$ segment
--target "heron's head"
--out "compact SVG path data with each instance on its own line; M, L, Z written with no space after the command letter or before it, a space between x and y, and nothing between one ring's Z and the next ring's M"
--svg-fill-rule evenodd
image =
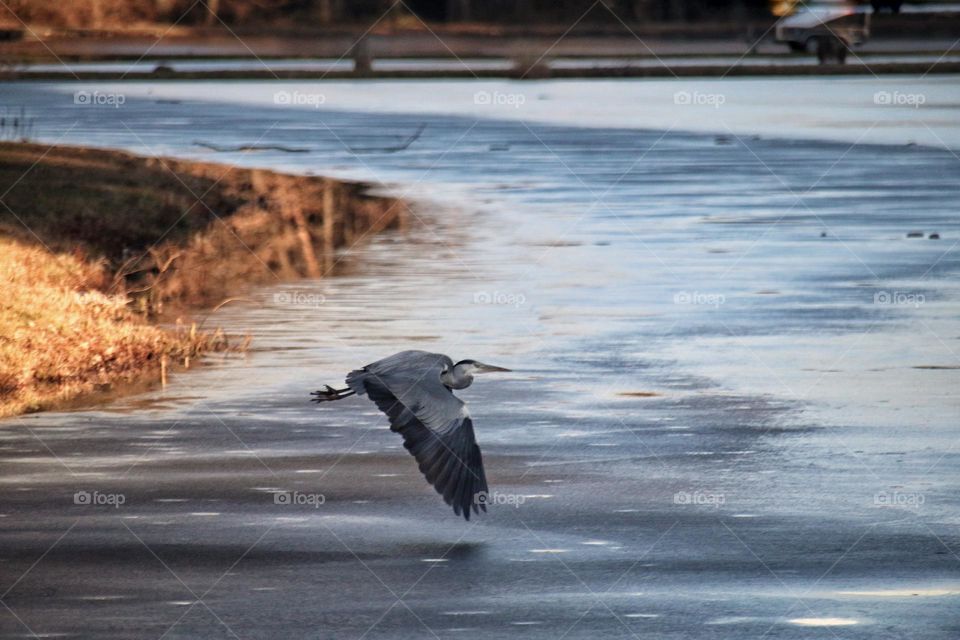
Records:
M471 359L467 359L455 363L452 369L444 371L441 375L441 381L448 387L452 389L463 389L469 386L472 382L475 374L494 372L502 372L511 371L508 369L486 364Z
M473 375L481 373L502 372L509 372L509 369L487 364L471 359L466 359L458 362L453 366L455 371L464 375Z

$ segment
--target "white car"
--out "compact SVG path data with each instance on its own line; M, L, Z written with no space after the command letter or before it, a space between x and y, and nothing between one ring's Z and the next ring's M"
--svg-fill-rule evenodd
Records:
M838 62L843 63L848 48L863 43L869 36L870 8L849 4L839 4L827 6L814 6L782 18L775 27L775 39L788 45L792 51L815 53L824 61L824 56L835 56Z

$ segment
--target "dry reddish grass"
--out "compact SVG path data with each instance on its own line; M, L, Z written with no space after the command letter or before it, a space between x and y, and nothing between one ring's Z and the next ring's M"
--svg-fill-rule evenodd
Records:
M160 361L181 362L220 345L221 338L181 331L166 331L148 324L128 310L126 297L105 295L94 288L103 278L102 267L65 254L53 255L41 248L26 246L14 240L0 238L0 353L0 417L53 407L84 394L104 390L117 383L151 377L159 379Z
M0 416L52 407L99 389L131 386L117 383L158 378L160 361L182 362L210 349L233 349L220 333L200 335L185 329L171 331L147 324L146 317L174 317L177 311L213 306L255 284L331 274L336 264L336 247L351 246L368 234L403 225L406 210L401 201L367 194L364 185L213 164L141 157L114 151L0 142L0 193L4 193L0 216Z
M0 22L19 25L20 20L34 24L76 28L85 27L127 26L162 20L181 6L179 0L67 0L7 0L5 6L0 4Z
M257 23L264 20L288 22L296 18L316 17L320 12L319 3L306 3L301 0L207 0L199 4L192 0L7 0L0 4L0 24L19 25L21 20L29 24L68 28L129 28L163 24L194 25L216 25L220 22L213 17L212 10L224 21L233 24Z

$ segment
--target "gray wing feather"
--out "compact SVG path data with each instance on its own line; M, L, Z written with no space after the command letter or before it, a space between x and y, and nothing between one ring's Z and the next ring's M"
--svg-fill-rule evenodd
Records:
M480 449L476 442L472 421L463 403L439 379L444 366L452 366L453 362L445 355L419 351L404 351L352 372L347 376L347 385L359 395L367 394L388 417L393 431L402 434L405 448L416 458L421 473L458 515L462 515L469 521L471 511L487 510L483 502L476 499L477 494L488 492Z

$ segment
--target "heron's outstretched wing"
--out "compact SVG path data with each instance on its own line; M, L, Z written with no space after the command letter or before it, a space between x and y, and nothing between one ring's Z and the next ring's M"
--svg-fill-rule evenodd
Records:
M366 393L389 418L392 430L402 435L405 448L416 458L420 470L455 513L469 519L471 510L475 513L486 509L483 499L478 499L479 494L487 494L487 487L480 449L476 442L472 421L463 403L439 380L443 368L454 365L447 356L420 351L405 351L352 372L347 377L347 385L359 395Z

